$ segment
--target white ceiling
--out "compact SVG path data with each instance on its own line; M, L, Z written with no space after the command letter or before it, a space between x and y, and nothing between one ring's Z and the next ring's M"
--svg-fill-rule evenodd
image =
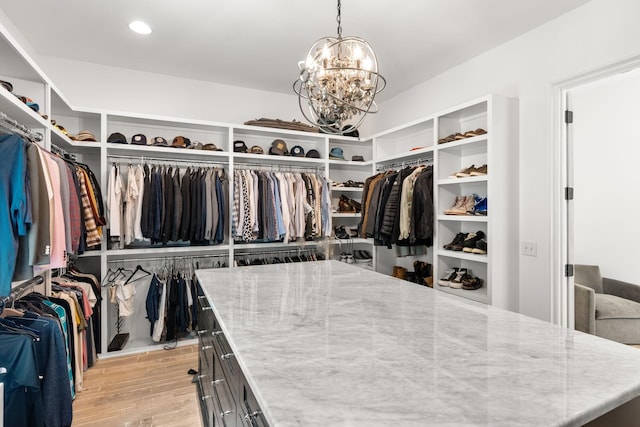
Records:
M92 0L0 0L0 7L36 51L40 54L284 93L292 93L292 83L297 77L297 63L305 57L313 42L323 36L336 36L336 2L329 0ZM371 44L378 56L380 71L389 83L380 97L388 98L536 27L589 1L585 0L406 0L390 1L344 0L342 4L342 34L363 37ZM134 20L143 20L153 28L150 36L140 36L130 31L127 24Z

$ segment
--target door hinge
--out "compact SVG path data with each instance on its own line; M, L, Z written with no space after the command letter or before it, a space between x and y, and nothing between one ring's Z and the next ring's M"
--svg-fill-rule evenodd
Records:
M572 187L565 187L565 200L573 200L574 198L574 188Z
M573 277L574 275L574 265L572 264L566 264L565 267L565 276L568 277Z
M573 111L567 110L565 110L565 115L564 119L567 124L573 123Z

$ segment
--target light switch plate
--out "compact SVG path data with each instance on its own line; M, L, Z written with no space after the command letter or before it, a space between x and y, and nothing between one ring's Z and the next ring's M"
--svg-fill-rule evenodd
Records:
M521 252L523 255L532 256L534 257L537 256L537 244L536 242L526 241L522 241L521 244Z

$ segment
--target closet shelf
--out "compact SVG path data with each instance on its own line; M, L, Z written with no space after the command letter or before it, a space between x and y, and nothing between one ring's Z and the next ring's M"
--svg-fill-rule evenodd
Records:
M321 159L301 157L281 156L264 154L234 153L236 152L230 154L236 164L241 168L243 163L262 165L278 164L279 165L288 165L294 167L307 167L320 168L324 167L325 160Z
M468 183L488 182L487 175L483 175L481 176L476 176L464 178L450 178L442 179L438 180L438 185L456 185Z
M330 168L337 169L343 169L366 168L370 168L373 163L371 160L367 161L363 161L339 160L331 160L330 158L329 163Z
M331 189L332 192L362 192L363 190L363 188L359 187L338 187L332 186Z
M367 238L352 238L350 239L334 239L330 241L331 246L332 245L336 245L340 246L343 244L347 245L354 244L362 243L369 244L373 244L373 239Z
M487 215L480 216L464 215L438 215L437 217L438 221L453 221L468 222L472 222L487 223L489 220Z
M468 155L476 153L483 153L487 151L487 146L488 134L484 134L479 136L467 138L461 140L440 144L438 146L438 152L446 152L447 154L460 155Z
M290 248L294 250L300 248L307 247L311 247L321 245L325 243L326 239L322 238L324 239L318 240L298 242L276 242L254 243L250 243L234 242L234 249L237 251L242 251L246 249L285 249Z
M439 256L470 261L482 263L489 263L488 255L475 254L459 251L453 251L441 249L436 251L437 255Z
M133 256L137 256L145 258L161 257L162 256L170 258L173 256L205 255L210 254L213 256L221 256L220 251L225 255L229 250L230 245L224 244L219 245L197 246L160 247L150 248L136 248L128 249L108 250L105 252L108 258L121 258L126 261L127 258Z
M436 288L440 291L450 294L462 297L476 301L485 304L489 303L486 284L479 289L475 290L468 290L445 287L434 284L434 288Z
M190 149L169 147L147 146L134 145L111 143L106 144L108 152L107 158L109 154L125 155L129 155L133 158L144 158L145 156L156 157L166 157L168 162L175 158L194 160L195 161L227 163L229 159L229 154L224 152L201 150L194 150Z
M357 218L361 217L361 213L332 213L332 217L337 218Z
M100 142L81 142L72 140L62 133L59 129L52 125L49 125L51 132L51 140L53 144L67 151L72 154L89 154L100 155Z
M433 156L434 148L430 146L406 152L396 154L379 159L376 163L381 164L388 163L396 161L407 161L407 162L418 159L422 157L429 158Z
M37 131L41 132L43 128L47 127L47 122L34 111L12 94L3 88L0 88L0 110L8 116L24 125Z

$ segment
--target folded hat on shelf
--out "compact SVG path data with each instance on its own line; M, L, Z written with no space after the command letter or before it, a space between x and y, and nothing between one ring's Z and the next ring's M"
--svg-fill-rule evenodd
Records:
M173 140L171 145L172 147L181 148L185 148L189 146L190 146L191 142L189 138L182 136L176 136Z
M131 139L131 144L138 145L147 145L147 137L143 134L135 134Z
M249 152L248 151L248 148L245 143L244 141L236 140L238 141L234 141L234 152L245 153Z
M127 144L127 139L123 134L118 132L114 132L108 137L107 142L110 143L116 143Z
M307 158L321 158L320 154L317 149L312 149L308 151L306 155Z
M335 148L332 148L329 154L329 159L338 160L345 160L344 157L342 148L338 147L333 147Z
M281 139L277 139L272 142L272 145L269 151L269 154L274 155L283 155L288 154L287 147L286 143L282 140Z
M212 151L223 151L222 149L218 148L215 144L211 143L206 143L208 144L204 144L202 147L203 150Z
M12 83L8 82L9 81L0 80L0 86L1 86L10 92L14 91L13 90L13 86Z
M255 145L249 149L249 153L256 154L264 154L264 151L262 147Z
M92 142L97 142L97 140L94 134L89 131L85 130L83 130L78 133L78 135L74 138L79 141Z
M291 156L298 157L303 157L305 156L305 152L302 146L297 145L293 147L292 147L290 151Z
M160 136L156 136L158 137L154 137L152 141L152 145L157 146L162 146L166 147L169 146L169 145L166 139Z

